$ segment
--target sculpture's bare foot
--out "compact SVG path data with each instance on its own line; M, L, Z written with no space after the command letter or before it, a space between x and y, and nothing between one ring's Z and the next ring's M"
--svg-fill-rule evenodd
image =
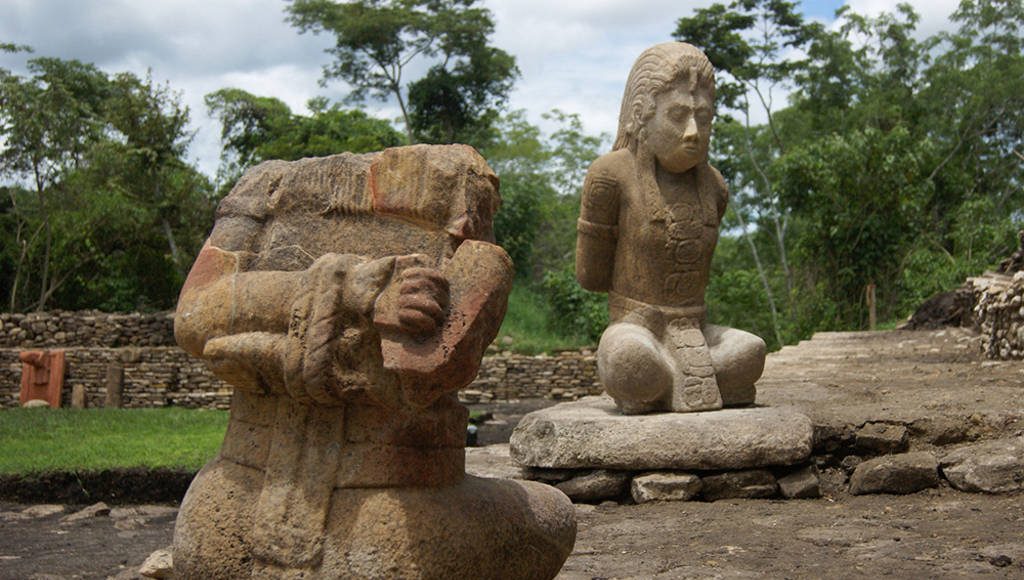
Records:
M597 353L599 379L609 395L613 397L624 414L638 414L656 411L667 410L666 401L672 390L674 373L668 357L651 331L641 326L630 323L617 323L608 327L601 337Z
M761 377L765 361L766 345L760 337L741 330L709 324L702 329L707 340L720 392L725 406L739 406L753 404L756 396L755 382Z

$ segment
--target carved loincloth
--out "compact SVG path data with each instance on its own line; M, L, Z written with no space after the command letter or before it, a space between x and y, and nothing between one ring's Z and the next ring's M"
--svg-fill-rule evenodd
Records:
M688 412L721 409L723 404L712 363L710 348L701 329L706 317L706 306L678 307L654 305L631 299L614 292L609 292L609 307L612 322L625 322L639 325L650 330L672 356L671 362L675 368L670 404L671 411Z

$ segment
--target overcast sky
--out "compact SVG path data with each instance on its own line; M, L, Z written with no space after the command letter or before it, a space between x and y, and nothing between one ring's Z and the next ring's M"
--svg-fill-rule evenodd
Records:
M190 108L196 136L189 154L209 176L215 173L220 152L219 127L207 114L202 96L219 88L238 87L258 95L278 97L299 113L309 98L322 95L336 101L346 95L347 87L337 80L325 87L318 86L322 66L330 60L323 50L332 44L330 37L301 34L284 22L285 0L3 0L0 4L0 41L26 44L35 48L35 55L71 58L94 63L109 73L128 70L144 76L148 68L156 81L169 82ZM543 124L541 114L554 108L581 114L588 133L614 132L623 85L633 60L645 47L671 39L676 19L713 0L483 0L493 13L497 28L492 43L514 55L522 74L508 105L513 109L526 109L532 121ZM957 0L909 0L922 17L918 33L924 36L948 26L947 17L957 5ZM807 16L830 24L841 0L804 0L800 5ZM892 9L894 2L883 0L849 0L852 10L868 15ZM398 116L397 108L388 103L369 102L366 107L371 114L392 120ZM0 66L22 72L25 56L0 55Z

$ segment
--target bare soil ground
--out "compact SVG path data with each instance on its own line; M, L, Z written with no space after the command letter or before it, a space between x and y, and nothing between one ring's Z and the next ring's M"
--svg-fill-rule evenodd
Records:
M871 421L907 425L911 448L941 452L974 441L1019 435L1024 425L1024 363L985 361L980 357L977 338L965 330L949 329L938 331L867 333L826 333L770 356L759 390L758 404L796 407L811 417L820 436L816 452L824 469L823 498L812 500L727 500L715 502L578 505L578 542L558 578L570 579L619 578L872 578L886 576L905 578L1024 578L1024 495L965 494L946 487L906 496L849 496L844 489L845 471L837 466L842 456L853 452L850 441L856 428ZM61 514L27 519L14 515L27 505L0 504L0 578L109 577L131 578L135 567L153 550L169 545L173 526L172 515L130 517L121 512L72 524L60 524ZM473 406L494 413L494 420L479 431L482 445L504 441L523 414L547 403L536 400ZM471 451L470 469L502 476L515 474L500 446Z

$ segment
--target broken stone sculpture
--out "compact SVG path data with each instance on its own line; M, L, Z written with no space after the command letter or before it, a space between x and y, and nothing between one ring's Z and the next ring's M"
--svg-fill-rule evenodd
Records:
M729 195L721 175L707 161L714 97L714 71L704 53L687 43L669 42L646 49L636 61L627 81L614 149L594 162L585 178L578 229L576 272L580 285L589 290L608 293L611 323L601 337L597 353L599 379L626 415L660 411L703 411L754 403L756 382L764 367L765 343L750 333L707 323L704 297L719 227Z
M484 350L498 332L514 272L507 254L492 242L492 217L500 202L495 175L473 148L421 145L362 155L345 154L291 162L271 161L251 169L219 206L214 229L191 270L179 300L174 332L181 347L207 361L215 373L235 387L227 432L219 455L198 473L182 503L174 538L175 575L182 578L449 578L464 577L553 578L571 550L575 535L574 510L563 493L533 482L479 479L464 474L467 414L454 393L475 378Z
M23 351L19 353L19 359L22 363L22 372L20 385L19 402L24 406L28 406L31 401L44 401L52 408L59 408L61 404L61 398L64 382L65 360L65 354L63 350L52 350L48 351Z

